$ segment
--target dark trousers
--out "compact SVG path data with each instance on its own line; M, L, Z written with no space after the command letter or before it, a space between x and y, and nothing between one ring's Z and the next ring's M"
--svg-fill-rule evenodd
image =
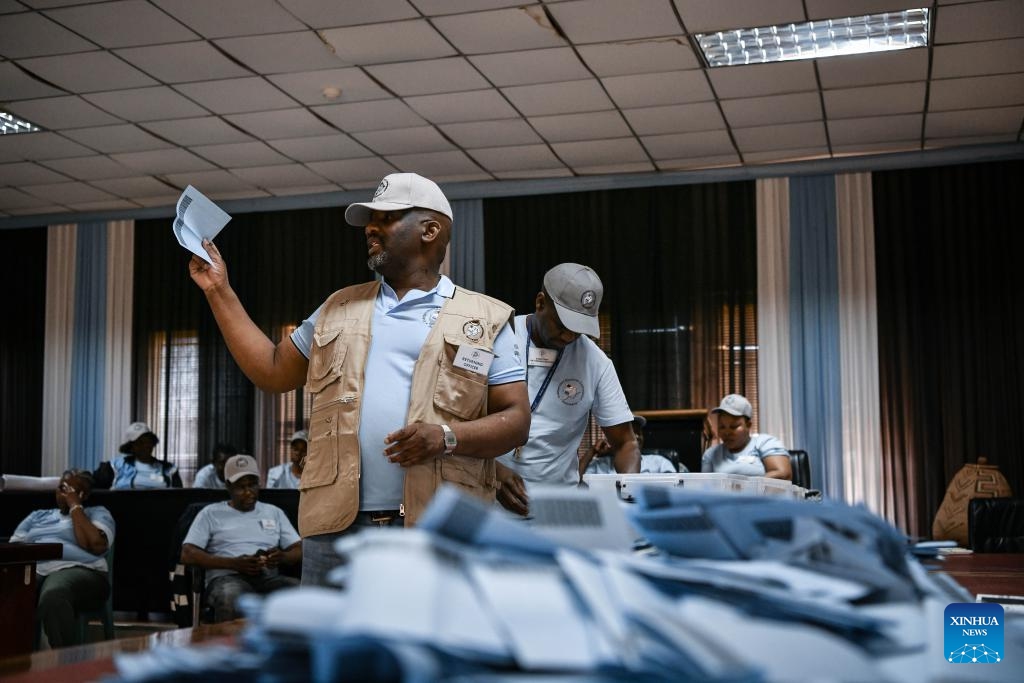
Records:
M80 566L60 570L41 578L37 611L37 615L50 646L55 648L79 644L80 639L77 618L79 612L99 609L107 598L110 590L109 580L106 573Z
M262 575L251 576L239 574L231 574L214 578L206 586L206 601L213 609L215 622L229 621L242 616L237 609L237 600L242 594L251 593L265 594L280 589L296 586L300 583L294 578L275 574L266 576Z

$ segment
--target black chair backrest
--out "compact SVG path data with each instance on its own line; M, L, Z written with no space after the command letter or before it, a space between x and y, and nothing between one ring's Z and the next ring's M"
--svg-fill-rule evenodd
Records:
M1024 498L977 498L971 499L968 511L968 534L969 544L977 553L1024 553Z
M643 448L643 454L654 454L663 456L670 461L677 471L681 471L681 467L680 458L677 450L670 448Z
M791 463L792 475L792 484L808 489L811 489L811 477L809 457L806 451L802 450L788 450Z

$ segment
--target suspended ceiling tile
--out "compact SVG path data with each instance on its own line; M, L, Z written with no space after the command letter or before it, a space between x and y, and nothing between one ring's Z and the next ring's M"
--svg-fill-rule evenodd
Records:
M444 57L456 54L455 50L425 19L322 30L320 34L333 49L339 58L348 65L363 65Z
M19 209L9 208L7 213L12 216L35 215L41 215L61 213L65 213L69 211L69 207L50 205L42 205L40 206L28 207ZM43 200L34 200L38 202Z
M245 200L251 200L257 198L271 196L269 192L259 189L248 190L217 192L210 195L210 198L216 201Z
M809 122L733 129L733 135L740 150L746 158L746 153L788 149L800 149L810 147L824 147L826 143L826 136L823 121Z
M537 0L411 0L412 4L423 14L427 16L434 16L479 11L487 9L496 9L506 7L517 7L532 4L536 4Z
M209 196L213 193L242 191L255 189L250 184L224 170L206 170L204 171L166 174L166 179L174 185L183 189L190 184Z
M726 130L649 136L642 136L641 141L651 156L655 159L674 159L690 157L703 157L735 154L735 150Z
M22 66L38 76L71 92L81 93L142 87L156 85L156 81L111 53L104 51L95 51L69 55L51 56L20 61Z
M126 177L93 181L92 184L112 194L129 199L139 196L156 196L168 192L173 192L173 188L150 176L143 176L139 177Z
M112 159L143 174L154 175L163 175L213 169L211 164L183 149L176 148L172 149L137 152L130 152L110 155Z
M20 0L21 4L36 9L47 9L66 6L88 4L97 0Z
M97 201L115 199L111 194L81 182L65 182L61 183L29 186L20 186L22 190L42 199L55 203L67 204L76 202Z
M664 37L636 41L583 45L578 48L582 58L598 77L697 69L702 66L685 37Z
M581 175L601 175L625 173L632 173L651 172L656 170L654 164L648 161L638 162L611 164L588 166L574 166L574 170Z
M760 0L753 2L746 0L716 0L712 3L705 0L673 0L688 32L695 33L740 28L750 28L782 23L803 22L805 18L802 0Z
M381 178L397 170L389 163L378 157L368 157L368 158L311 162L306 165L318 174L342 185L347 188L376 186Z
M0 54L10 59L47 55L72 53L95 49L95 45L40 14L32 13L6 14L0 24Z
M975 136L1018 134L1024 121L1024 107L1019 106L963 111L931 112L927 115L925 131L926 138L947 138Z
M0 0L0 14L5 14L23 12L27 7L16 0Z
M0 206L4 206L4 211L13 215L18 215L19 210L25 209L45 207L49 208L53 206L51 202L26 193L14 188L0 188ZM52 212L58 212L62 207L56 206L57 211Z
M534 179L561 177L570 177L574 176L574 172L563 166L545 169L525 170L517 170L494 172L494 176L501 180Z
M626 137L632 134L619 112L612 110L608 111L535 117L529 119L531 125L549 142L564 142Z
M248 168L231 169L232 173L246 181L261 187L278 187L322 185L326 180L302 165L296 164L278 165Z
M453 145L447 140L432 126L420 126L420 127L379 131L373 131L354 133L354 137L360 142L375 153L383 155L391 155L452 150Z
M398 21L417 18L419 12L406 0L375 0L371 2L339 2L335 0L278 0L279 4L304 23L315 29Z
M641 74L609 77L601 79L609 94L620 108L635 108L714 100L713 95L702 70L692 70L650 74Z
M1024 104L1024 73L991 76L980 76L952 79L932 80L929 98L929 110L933 112L938 111L960 109L973 109L1004 106L1009 105Z
M232 143L228 144L195 146L191 148L192 152L222 167L233 168L278 165L290 163L288 159L262 142L257 141L252 142Z
M174 207L180 195L181 189L177 193L171 194L172 190L166 194L144 197L133 197L133 201L143 207ZM210 197L210 193L203 190L204 194Z
M435 124L504 119L516 117L518 113L497 90L483 90L451 94L419 96L406 98L405 102L425 118Z
M870 143L890 141L905 141L920 137L922 128L923 114L907 114L902 115L834 120L828 122L830 140L833 145L849 146L859 143Z
M347 133L395 128L404 128L422 125L426 122L404 103L396 99L371 101L312 107L313 111Z
M215 116L188 118L163 121L153 121L144 123L142 127L181 146L229 143L247 141L253 139L244 132L230 125L220 118Z
M274 0L217 0L213 2L190 0L152 0L160 7L207 38L273 33L304 29L304 25L283 8Z
M551 25L541 6L537 5L440 17L433 20L434 24L443 35L465 55L515 51L564 46L566 42Z
M1012 134L1004 134L1000 135L979 136L960 138L931 138L927 139L923 147L929 149L944 147L955 147L979 145L1002 144L1012 143L1016 141L1016 136Z
M28 162L17 162L0 164L0 186L33 185L65 182L69 179L43 166Z
M762 125L818 120L822 118L822 109L820 97L816 92L727 100L720 102L726 119L731 127L748 127Z
M266 188L269 193L276 196L290 196L310 194L320 194L340 191L341 187L333 184L319 184L321 185L286 187L270 187Z
M86 99L101 108L124 119L135 122L200 116L208 113L203 108L166 86L93 93L85 95Z
M489 87L489 83L465 58L453 57L440 59L386 64L367 67L369 73L392 92L400 96L409 96L483 89Z
M940 79L967 76L1019 72L1024 71L1024 38L937 46L933 50L932 79Z
M826 146L814 147L765 151L744 153L744 161L750 164L792 162L831 157Z
M553 143L552 148L559 158L571 167L606 165L621 163L640 162L648 162L648 157L635 137L626 138L584 141Z
M307 105L334 104L389 98L390 94L371 79L360 68L350 68L321 70L298 73L273 75L269 76L269 80L300 102ZM342 93L335 99L331 100L324 96L323 91L329 87L337 88Z
M139 205L132 201L124 199L110 199L112 200L93 201L70 203L69 206L72 210L87 212L137 209Z
M65 95L64 91L50 86L26 74L10 62L0 62L0 101L10 101L50 96Z
M217 114L226 114L292 108L297 103L261 77L253 77L182 84L175 86L177 90Z
M331 135L267 141L270 145L285 155L300 162L323 161L337 159L354 158L372 156L371 152L347 135L340 133L335 133Z
M408 154L387 155L387 160L397 168L403 171L415 172L430 178L437 182L444 178L450 178L458 176L477 176L485 179L489 178L463 151L454 150L448 151Z
M638 135L652 135L724 129L725 124L716 102L702 102L698 103L623 110L623 114Z
M92 182L110 178L122 178L134 175L133 171L105 156L91 156L65 159L54 159L43 163L48 167L79 180Z
M115 51L118 56L166 83L176 83L242 77L252 75L249 71L227 57L206 41L192 41L188 42L120 49Z
M712 68L707 71L717 95L721 98L737 98L776 94L813 91L818 89L813 65L810 60L800 61Z
M469 150L469 154L482 166L487 170L495 173L499 172L533 170L548 168L560 168L565 165L554 155L547 145L524 145L512 148L506 147L488 148Z
M30 134L6 135L0 136L0 161L16 161L25 160L42 161L54 159L93 155L94 151L52 132L39 132Z
M174 145L131 124L121 124L114 126L98 126L94 128L81 128L67 131L65 135L104 154L113 154L121 152L143 152L147 150L166 150Z
M289 109L266 112L259 112L224 116L225 119L259 139L268 140L320 135L328 135L337 131L328 125L305 109Z
M823 92L826 113L829 119L849 118L919 112L923 111L926 90L924 83L907 83L844 89L830 90Z
M560 83L520 86L503 88L502 91L524 116L538 116L606 110L614 108L612 103L605 94L599 83L594 79Z
M1018 0L998 0L990 2L982 2L944 6L938 9L934 34L936 45L1020 37L1024 36L1024 4Z
M923 48L883 53L875 53L837 57L816 60L822 87L828 89L900 82L923 81L928 78L928 50Z
M261 74L266 74L308 71L314 69L329 69L348 65L333 53L314 31L306 30L295 32L221 39L215 41L216 45L250 68Z
M921 149L921 145L919 140L906 140L904 141L878 142L872 143L859 143L855 145L837 145L833 144L832 148L833 152L833 157L855 156L892 153L896 152L917 151Z
M508 86L576 80L588 78L590 74L571 48L563 47L494 54L470 56L470 60L495 86Z
M104 112L79 97L67 96L30 100L25 100L13 103L7 107L9 111L48 129L65 129L118 123L119 119Z
M112 48L186 41L196 39L197 35L169 15L144 0L120 0L116 1L45 11L47 16L83 36L106 48Z
M471 122L445 124L440 126L443 133L461 147L470 148L519 145L541 143L541 139L533 129L522 119L508 119L504 120Z
M638 39L682 34L682 29L669 0L631 0L625 3L618 0L576 0L548 5L548 9L564 32L573 43L580 44Z
M897 11L913 7L915 3L904 0L806 0L808 19L815 20L846 17ZM928 2L917 6L928 6Z
M733 154L716 155L700 157L658 160L656 163L660 171L670 171L715 168L739 166L741 162L737 154Z

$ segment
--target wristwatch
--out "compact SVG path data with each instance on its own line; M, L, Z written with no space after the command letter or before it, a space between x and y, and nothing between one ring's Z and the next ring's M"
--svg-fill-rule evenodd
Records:
M445 449L445 454L451 454L455 451L458 442L454 432L447 424L441 424L441 426L443 433Z

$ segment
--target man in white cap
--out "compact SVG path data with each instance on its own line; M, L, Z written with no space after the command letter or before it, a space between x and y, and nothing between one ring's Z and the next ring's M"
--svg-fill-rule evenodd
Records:
M753 411L750 403L743 395L731 394L723 398L720 405L712 410L712 419L717 418L717 435L721 442L707 449L702 456L702 472L714 472L792 480L792 472L788 451L779 439L768 434L750 433Z
M181 557L182 563L202 567L206 574L206 601L214 609L214 620L218 622L240 617L236 605L239 595L252 592L263 594L298 584L298 580L278 574L278 566L295 564L301 561L302 546L300 537L283 511L274 505L258 502L259 487L259 469L254 458L246 453L230 457L225 466L225 477L231 500L207 505L197 514L183 542Z
M590 267L572 263L562 263L549 270L544 276L542 289L535 297L535 313L516 317L516 356L527 374L532 413L529 437L525 446L503 455L498 464L499 491L498 498L504 507L519 514L528 514L528 496L525 482L531 484L577 485L580 478L580 465L577 450L592 413L610 445L615 471L626 473L640 472L641 456L632 428L633 417L611 360L589 337L600 338L598 313L603 293L602 281Z
M295 489L299 488L301 476L304 467L308 440L308 430L298 430L290 437L290 462L280 464L269 469L267 479L267 488L276 488Z
M486 500L495 499L495 457L525 443L530 419L523 369L513 356L514 336L508 324L514 311L503 302L457 287L439 272L450 237L453 213L448 201L436 183L413 173L396 173L383 178L370 202L351 204L345 214L347 223L365 228L369 266L382 280L347 287L335 293L288 338L275 345L249 317L228 282L225 263L213 243L204 242L213 264L194 256L189 267L192 278L204 292L228 346L242 370L261 389L284 393L306 384L313 396L307 457L300 484L299 528L303 538L303 584L320 585L338 561L332 542L350 527L414 523L441 483L448 482Z

